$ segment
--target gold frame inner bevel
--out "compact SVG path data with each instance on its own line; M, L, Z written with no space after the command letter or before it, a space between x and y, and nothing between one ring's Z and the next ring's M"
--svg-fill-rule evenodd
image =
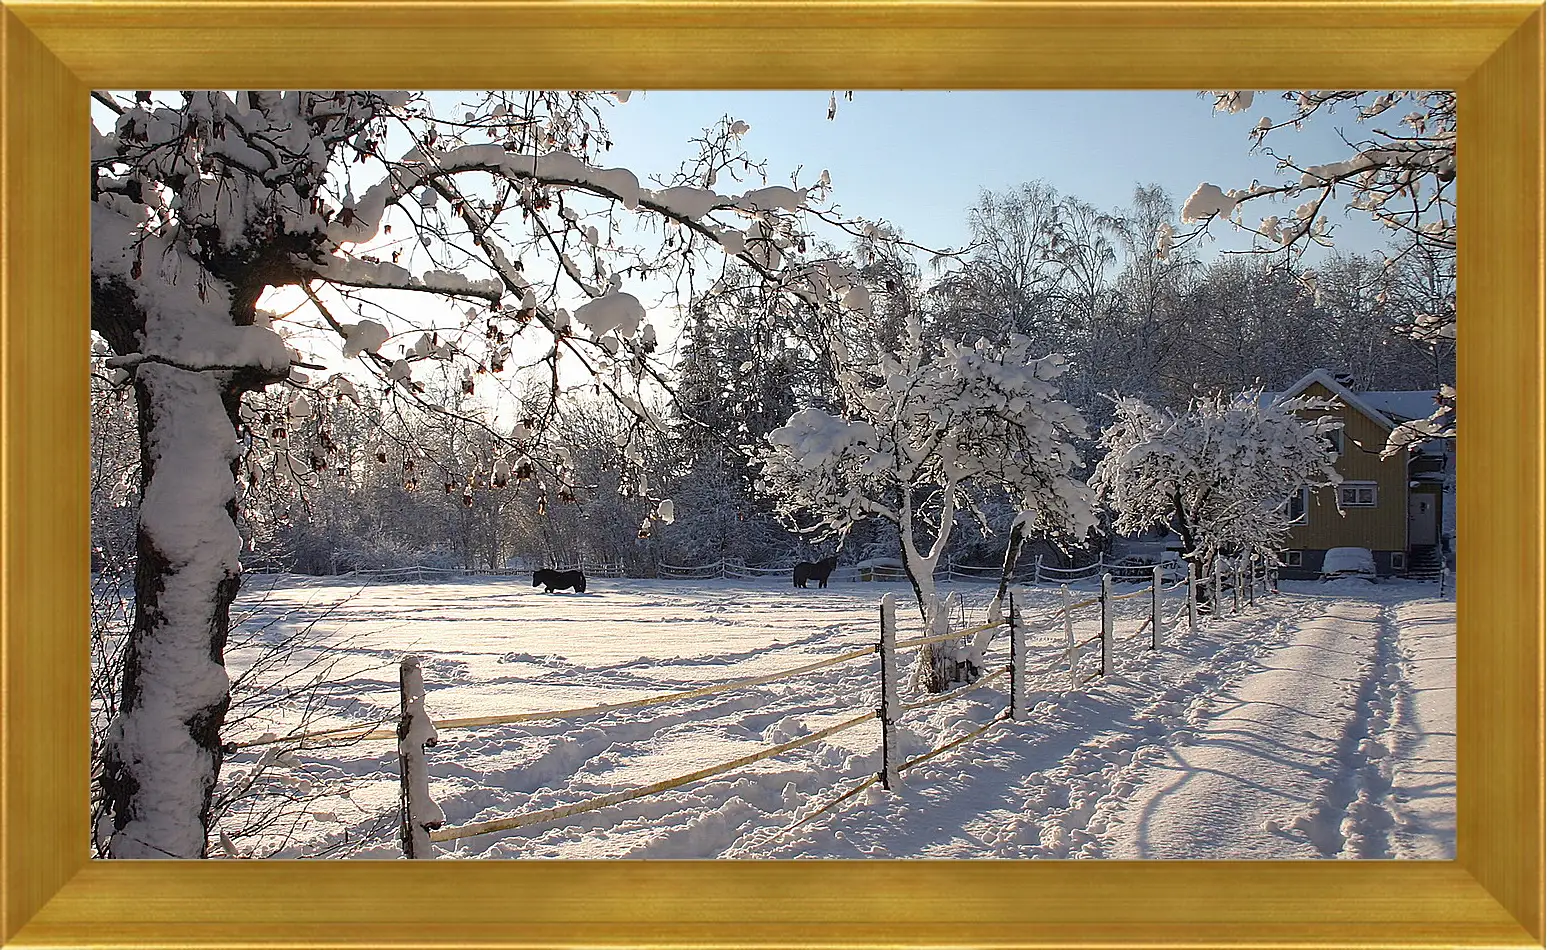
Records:
M690 0L313 2L2 0L0 8L0 559L0 940L15 946L185 947L544 946L796 947L1138 945L1209 946L1541 946L1543 941L1543 11L1540 3L1377 0L1278 3L1121 0L1115 2ZM1450 862L1029 862L1007 861L581 862L91 862L87 856L87 353L88 349L87 92L94 88L1456 88L1460 90L1458 745L1458 859Z

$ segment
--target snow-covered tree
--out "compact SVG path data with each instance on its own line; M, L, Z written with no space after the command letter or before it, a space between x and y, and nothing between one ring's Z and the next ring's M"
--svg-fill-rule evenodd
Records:
M1074 409L1059 399L1056 380L1066 368L1061 356L1032 357L1026 338L1014 337L1006 344L942 342L938 351L926 347L917 318L909 318L900 354L885 354L875 367L850 367L839 374L842 410L802 409L769 435L764 455L763 487L791 518L813 534L843 534L858 522L874 518L894 526L900 535L904 564L927 629L941 611L933 577L959 514L974 515L971 489L997 485L1013 498L1025 533L1057 537L1083 537L1095 523L1089 491L1073 474L1080 460L1071 440L1084 436L1084 422ZM920 662L925 685L935 692L947 686L949 672L936 658L944 651L926 651Z
M575 376L645 419L642 391L664 373L652 356L659 344L645 300L684 299L686 275L735 257L750 275L808 308L838 310L849 288L840 275L800 266L791 234L812 193L806 188L766 185L727 195L714 190L722 166L711 160L651 189L631 170L602 167L596 159L611 144L599 110L622 94L528 92L483 94L439 117L429 99L404 93L198 91L167 96L95 94L105 130L92 133L92 321L136 391L142 464L134 619L125 653L121 701L108 737L103 783L112 825L109 852L116 857L199 857L206 853L211 800L222 760L220 733L231 697L222 658L241 575L237 480L246 443L272 438L290 452L288 426L266 430L242 408L247 395L288 380L346 399L367 382L432 414L453 412L427 398L423 377L450 365L468 391L506 388L518 366L547 375L555 398ZM524 428L481 420L517 457L545 441L551 414ZM721 143L747 132L746 123L726 121L713 140ZM561 452L545 475L556 489L566 484Z
M1231 396L1215 395L1196 398L1184 413L1157 409L1134 397L1116 399L1116 419L1101 433L1100 444L1105 453L1089 480L1100 501L1113 512L1113 530L1131 534L1162 527L1175 531L1183 543L1182 557L1203 570L1216 554L1275 556L1295 516L1288 501L1302 489L1337 483L1340 479L1333 466L1336 457L1327 433L1342 427L1335 415L1312 415L1332 404L1307 397L1267 402L1259 389Z

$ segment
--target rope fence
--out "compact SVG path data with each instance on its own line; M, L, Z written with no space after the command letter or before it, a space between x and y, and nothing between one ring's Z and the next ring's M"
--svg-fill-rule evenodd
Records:
M412 858L434 856L433 844L550 822L643 798L742 768L876 720L880 726L881 770L790 827L795 828L878 782L890 791L900 787L900 774L982 734L1003 720L1025 718L1028 675L1027 626L1012 588L1006 616L986 623L898 641L895 594L882 597L880 638L877 643L777 671L634 700L563 709L431 720L424 709L424 689L417 657L404 659L400 720L391 728L382 720L226 744L226 752L280 743L343 742L397 739L402 774L401 825L405 853ZM605 793L580 802L449 827L429 794L425 750L435 745L440 731L577 718L652 707L772 683L878 654L880 661L880 705L826 727L726 761L640 787ZM1208 584L1191 563L1181 583L1165 583L1166 564L1150 565L1150 584L1132 591L1115 593L1113 572L1102 573L1100 594L1074 601L1067 583L1060 586L1058 608L1034 619L1036 624L1062 625L1065 643L1062 653L1074 689L1114 670L1116 603L1149 596L1149 616L1123 642L1150 633L1150 649L1160 648L1163 637L1186 621L1191 631L1198 629L1200 596L1212 593L1207 605L1213 614L1223 614L1223 591L1232 592L1235 613L1242 609L1241 593L1253 604L1259 584L1264 594L1278 590L1275 566L1251 557L1228 563L1220 557L1211 566ZM902 761L897 724L904 714L950 702L1008 679L1008 709L988 722L938 748ZM897 652L953 641L970 654L975 678L958 687L905 703L900 698ZM1002 627L1009 631L1010 662L990 668L980 666L990 640L980 637ZM1099 606L1099 633L1076 641L1074 612ZM1102 645L1098 669L1081 676L1080 650L1098 641ZM1163 594L1185 589L1186 595L1172 616L1163 611ZM935 622L944 625L948 604L942 600ZM1055 672L1054 666L1038 665L1039 675Z
M767 675L751 677L629 703L608 704L576 710L435 721L438 728L506 723L640 707L774 681L869 655L881 653L882 705L808 734L723 762L641 787L606 793L580 802L450 827L440 825L439 809L432 804L404 799L403 810L404 843L410 858L432 857L433 844L555 821L643 798L722 774L810 744L879 718L882 724L882 769L875 776L811 815L836 805L877 781L895 789L899 773L981 734L998 720L1024 716L1025 664L1024 631L1012 593L1008 618L997 622L901 642L895 638L895 599L889 594L882 601L882 637L877 645ZM957 689L906 706L897 700L896 651L954 639L959 641L1002 626L1010 628L1012 661ZM902 713L956 699L1000 681L1007 674L1011 680L1009 709L989 723L927 753L894 765L897 749L895 722ZM434 825L415 826L415 814L437 815ZM414 760L415 750L406 750L399 739L406 770ZM413 731L402 724L394 735L402 736ZM405 704L405 722L414 712ZM419 729L433 737L435 730Z
M829 727L729 761L639 788L604 794L583 802L435 831L430 836L432 841L448 841L557 820L642 798L733 770L803 746L872 720L877 716L874 712L868 712Z

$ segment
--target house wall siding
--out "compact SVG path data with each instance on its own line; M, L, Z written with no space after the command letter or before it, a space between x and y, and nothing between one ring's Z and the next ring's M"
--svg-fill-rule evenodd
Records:
M1335 547L1356 546L1378 551L1405 551L1407 539L1407 461L1405 453L1382 461L1380 454L1386 443L1388 431L1360 412L1340 404L1324 413L1301 413L1312 417L1327 414L1339 416L1344 421L1344 451L1334 465L1345 481L1377 483L1377 505L1373 508L1348 507L1339 513L1332 487L1312 491L1308 507L1308 523L1292 527L1287 547L1291 549L1324 551ZM1327 399L1335 398L1329 390L1316 382L1306 388L1304 395Z

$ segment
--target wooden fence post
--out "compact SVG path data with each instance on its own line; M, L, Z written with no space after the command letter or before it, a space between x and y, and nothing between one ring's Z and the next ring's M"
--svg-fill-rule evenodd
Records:
M1010 638L1010 666L1011 690L1009 714L1010 719L1017 720L1026 718L1026 700L1027 688L1026 677L1027 655L1024 629L1020 621L1017 607L1012 590L1007 595L1009 599L1008 623Z
M1043 554L1036 554L1034 565L1034 583L1040 585L1042 581L1042 568Z
M1162 608L1161 599L1161 590L1163 583L1163 570L1161 565L1157 563L1153 568L1152 581L1151 626L1151 649L1159 649L1161 641Z
M1198 629L1197 580L1197 572L1196 565L1189 561L1187 565L1187 578L1189 629L1190 633L1196 633Z
M881 726L882 752L882 767L880 775L883 787L893 791L901 786L898 768L900 754L896 723L901 713L896 660L896 606L894 593L884 594L881 604L880 664L881 676L881 706L877 711Z
M1066 651L1070 674L1070 689L1078 689L1079 685L1077 673L1077 660L1070 605L1071 601L1069 588L1067 584L1062 584L1060 588L1063 620L1066 644Z
M1222 569L1219 556L1217 553L1212 560L1213 588L1211 603L1211 613L1215 616L1220 616L1222 609Z
M1232 589L1233 607L1232 613L1236 614L1240 613L1242 607L1241 600L1241 567L1239 561L1234 565Z
M1100 675L1105 676L1111 672L1111 664L1113 649L1113 612L1111 596L1112 592L1112 576L1109 572L1102 575L1100 604L1101 608L1101 656Z
M400 717L397 730L400 765L400 838L405 856L410 859L433 859L436 853L428 833L442 825L445 816L429 795L427 763L423 751L437 743L436 729L425 711L421 663L417 656L409 656L400 661Z
M1247 597L1249 605L1255 605L1255 599L1256 564L1257 558L1255 553L1248 558L1246 570L1248 575L1247 584Z

